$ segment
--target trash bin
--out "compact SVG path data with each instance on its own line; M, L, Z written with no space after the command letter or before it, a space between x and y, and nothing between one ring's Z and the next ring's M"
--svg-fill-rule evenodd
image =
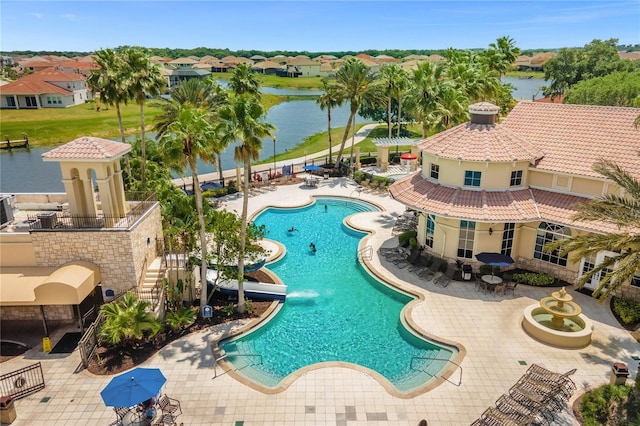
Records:
M323 174L324 179L329 179L329 171L324 171Z
M462 267L462 279L465 281L470 281L472 278L472 266L467 264L464 264Z
M613 364L612 369L610 380L610 384L619 385L625 385L627 379L630 374L627 364L620 362Z
M5 424L11 424L16 418L16 414L13 397L8 396L2 396L0 399L0 423Z

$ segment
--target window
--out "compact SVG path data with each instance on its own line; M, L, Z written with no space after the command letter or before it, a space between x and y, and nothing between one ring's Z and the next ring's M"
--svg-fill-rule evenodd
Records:
M595 268L595 261L596 263L594 256L589 256L591 257L585 258L582 269L582 274L580 275L583 275L587 273ZM586 288L591 288L591 287L594 282L594 276L593 276L584 284L588 287Z
M472 259L475 228L475 222L462 220L464 221L460 221L459 242L458 244L457 257Z
M509 256L511 256L512 249L515 230L515 223L504 223L504 229L502 239L502 244L500 253Z
M427 215L426 234L426 245L431 248L433 248L433 241L435 225L435 216L430 214Z
M542 222L538 228L534 251L534 258L562 266L566 266L567 262L567 256L559 256L558 250L555 250L549 253L549 252L544 251L544 247L551 242L570 236L570 230L566 227L552 223Z
M435 164L431 164L430 169L430 177L437 180L439 177L439 165Z
M512 171L511 174L510 182L510 186L520 186L522 183L522 178L523 172L522 170L518 170L516 171Z
M16 106L15 99L14 97L7 97L7 103L8 107L14 107Z
M637 276L637 275L633 277L630 283L631 286L640 288L640 276Z
M466 186L470 186L479 187L480 185L481 176L481 172L479 171L465 171L464 184Z
M31 107L37 107L37 105L36 98L32 96L28 96L26 97L25 98L26 102L26 106Z

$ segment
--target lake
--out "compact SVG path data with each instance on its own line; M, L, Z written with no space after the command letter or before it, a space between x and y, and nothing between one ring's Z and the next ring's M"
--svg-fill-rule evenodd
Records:
M0 150L0 193L33 193L64 192L60 171L59 164L54 162L42 162L41 154L52 149L52 147L23 149ZM320 132L327 131L327 112L321 110L314 100L301 100L281 103L268 110L266 121L276 126L276 153L281 153L296 146L306 138ZM544 80L536 79L522 79L505 77L502 81L510 83L515 87L513 95L517 99L529 99L542 97L540 87L544 84ZM345 127L349 114L349 107L345 105L332 110L332 127ZM322 91L312 90L299 91L288 89L265 88L261 92L282 95L318 95ZM223 169L231 169L235 167L233 159L233 148L231 147L222 155ZM271 139L264 139L260 158L267 158L273 155L274 145ZM214 171L214 165L198 164L198 173L209 173ZM363 121L361 117L356 117L357 124Z

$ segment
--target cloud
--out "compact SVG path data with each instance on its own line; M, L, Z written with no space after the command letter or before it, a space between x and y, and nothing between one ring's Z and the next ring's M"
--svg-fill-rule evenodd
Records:
M40 20L44 18L44 14L40 13L35 13L35 12L33 13L29 13L29 15L35 18Z
M64 14L60 16L63 19L70 21L76 21L78 20L78 16L74 14L68 13L69 14Z

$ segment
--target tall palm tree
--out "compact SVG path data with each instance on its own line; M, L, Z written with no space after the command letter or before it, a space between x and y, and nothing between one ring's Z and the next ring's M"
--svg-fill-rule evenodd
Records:
M406 73L398 64L391 64L382 67L380 71L380 76L381 84L384 88L384 95L386 100L387 110L388 137L392 137L392 101L394 100L398 101L404 89L405 84L404 81L407 80ZM400 121L400 110L398 113L398 125Z
M220 109L220 117L221 121L219 127L223 143L227 145L232 142L239 140L239 144L235 147L234 156L235 161L244 163L243 194L243 204L241 218L240 245L238 259L238 312L244 313L246 309L243 286L244 280L244 263L245 259L248 219L248 202L250 178L250 170L251 162L259 160L259 155L262 145L262 138L269 137L274 138L275 126L262 121L266 115L265 109L255 95L246 93L235 95L229 104Z
M440 131L448 129L455 125L467 120L468 116L467 106L469 102L467 96L450 82L444 82L437 96L434 109L432 112L432 123L436 131Z
M125 64L121 55L113 49L103 49L95 52L94 58L98 68L92 70L87 78L87 83L90 89L95 92L99 92L99 97L102 102L107 105L114 106L116 110L121 138L122 142L126 144L125 135L120 106L120 104L127 104L129 97L126 88L126 76L124 72Z
M501 60L497 65L498 66L494 69L499 72L499 77L502 77L513 65L521 51L515 44L514 40L508 36L504 36L497 39L495 43L489 44L490 50L494 50L499 53Z
M350 103L350 114L341 143L336 164L336 169L342 160L344 148L356 116L358 110L361 104L368 98L380 96L376 86L379 86L375 75L371 69L358 59L354 58L349 58L343 64L336 74L336 80L338 89L341 96ZM368 101L373 103L372 99Z
M200 232L201 266L201 298L200 303L201 307L206 305L208 300L206 275L208 270L206 262L207 256L206 231L202 193L198 179L197 160L201 159L207 162L215 161L216 144L218 140L215 127L211 124L210 111L190 102L180 103L172 99L165 107L166 109L173 108L172 112L156 117L156 128L159 132L159 150L162 154L165 164L183 170L187 165L191 172Z
M127 86L129 94L133 97L140 108L141 146L141 182L144 187L145 181L145 164L146 160L145 131L144 104L148 96L158 96L166 87L166 81L162 75L158 66L151 61L149 55L143 50L139 48L127 48L124 52L124 57L127 65L128 79Z
M320 106L321 110L327 110L327 126L329 142L328 144L329 152L329 163L332 159L332 146L331 121L331 109L342 105L343 99L335 86L330 85L327 78L322 78L322 82L324 93L317 98L316 103Z
M239 94L249 94L259 96L260 94L259 90L260 82L256 73L252 69L250 65L246 63L239 63L229 79L229 85L234 93Z
M599 296L602 302L620 287L634 278L640 270L640 233L627 231L640 228L640 181L616 164L608 160L600 160L594 166L594 170L621 187L628 196L619 196L610 194L595 198L577 206L577 212L572 219L577 220L601 222L615 225L620 231L615 233L601 234L582 234L556 241L544 248L549 251L559 250L561 256L572 252L577 258L594 256L603 251L616 252L615 256L607 257L592 270L582 275L576 284L581 288L595 276L601 276L598 287L593 292L594 296Z
M433 122L433 114L445 74L445 68L440 64L435 64L427 62L419 63L417 68L413 70L410 80L412 89L408 98L409 107L416 117L422 123L422 138L427 138L429 129Z

